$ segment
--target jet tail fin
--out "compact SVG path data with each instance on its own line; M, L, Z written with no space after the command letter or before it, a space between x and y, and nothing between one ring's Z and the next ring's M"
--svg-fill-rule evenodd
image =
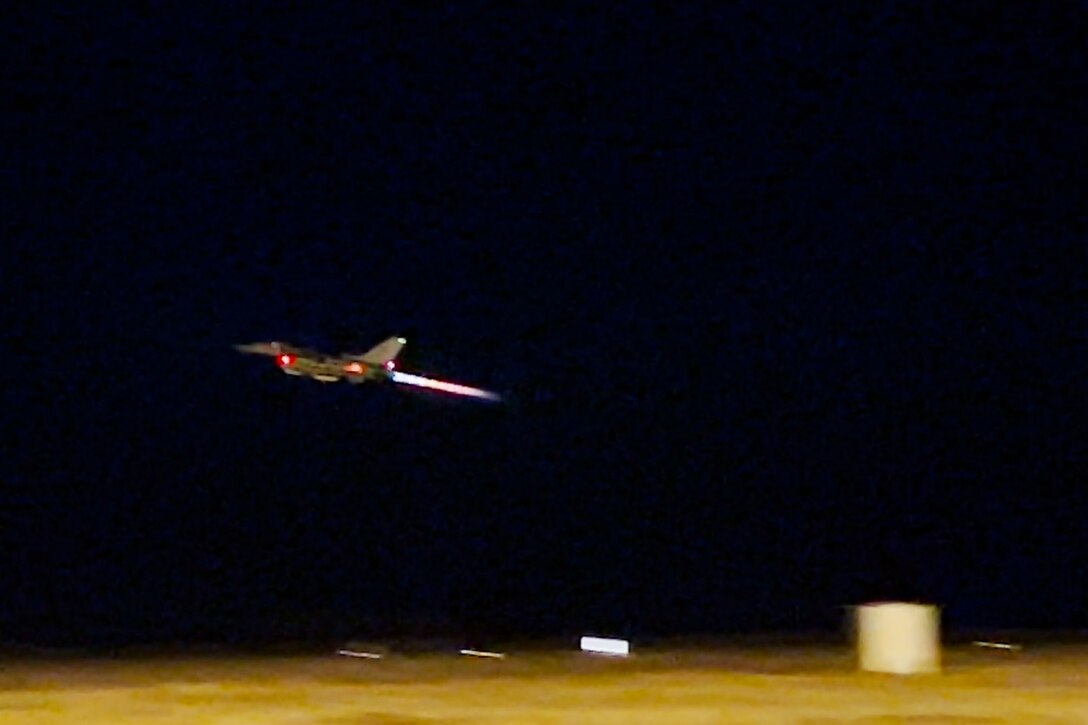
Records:
M360 356L360 360L365 363L377 366L383 366L387 363L394 360L399 354L401 350L406 343L406 339L399 337L392 337L387 339L362 355Z

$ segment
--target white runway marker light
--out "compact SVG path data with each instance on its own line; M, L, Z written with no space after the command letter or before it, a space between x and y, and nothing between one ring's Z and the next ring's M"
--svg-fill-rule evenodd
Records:
M382 659L383 655L377 653L357 651L341 649L336 654L349 657L367 659Z
M1012 651L1018 651L1022 649L1021 645L1009 643L984 641L973 641L972 645L979 648Z
M477 388L439 380L393 370L390 378L395 382L457 395L479 398L485 400L498 401L502 399L495 393Z
M620 639L616 639L587 636L582 636L580 644L581 650L588 653L622 657L628 656L630 652L630 645L628 641Z
M506 655L503 653L492 652L469 649L461 649L460 654L473 657L497 659L505 659Z

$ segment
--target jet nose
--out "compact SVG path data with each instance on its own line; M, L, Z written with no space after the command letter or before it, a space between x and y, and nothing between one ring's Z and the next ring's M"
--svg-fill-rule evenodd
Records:
M276 342L257 342L259 343L237 344L233 346L236 350L243 353L247 353L271 355L275 355L280 353L280 345Z

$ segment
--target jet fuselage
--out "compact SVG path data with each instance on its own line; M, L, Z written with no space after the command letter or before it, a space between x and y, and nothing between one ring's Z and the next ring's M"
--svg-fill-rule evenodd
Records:
M308 377L321 382L335 382L343 380L353 383L360 383L368 381L385 381L392 375L389 367L370 364L351 357L333 357L297 355L285 352L276 358L277 365L285 374Z

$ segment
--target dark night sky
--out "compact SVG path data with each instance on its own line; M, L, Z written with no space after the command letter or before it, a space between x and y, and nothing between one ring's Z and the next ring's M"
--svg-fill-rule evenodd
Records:
M482 632L604 631L636 634L836 626L843 605L886 596L937 601L953 626L1088 627L1086 306L1088 10L1082 3L955 3L925 8L886 3L751 2L666 9L460 2L413 11L401 3L155 3L125 10L27 8L4 13L4 265L5 443L0 472L0 641L74 641L327 636L445 626ZM334 349L366 347L394 333L408 336L404 367L504 392L509 402L497 407L379 386L325 386L280 375L265 360L237 355L232 343L275 338Z

